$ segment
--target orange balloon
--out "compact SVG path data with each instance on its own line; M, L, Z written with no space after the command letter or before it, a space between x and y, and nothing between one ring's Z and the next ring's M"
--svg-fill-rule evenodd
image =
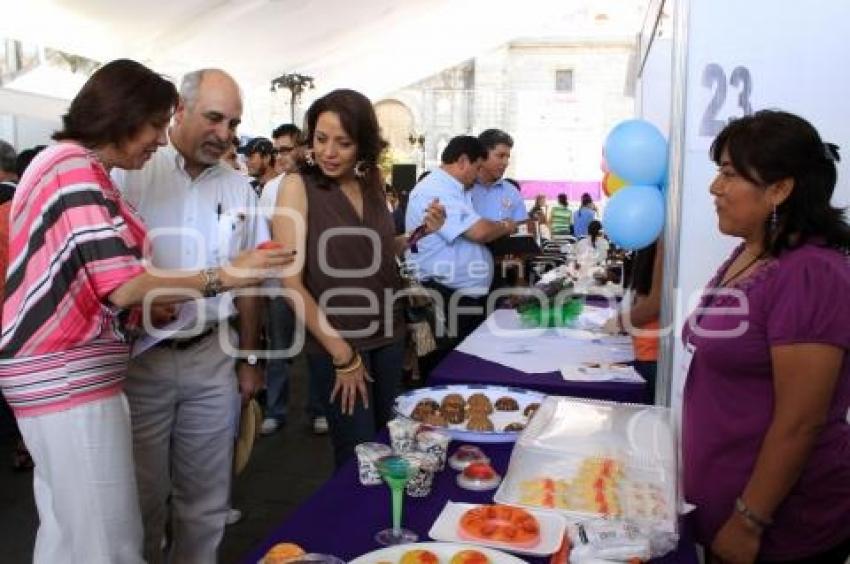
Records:
M609 198L621 189L626 186L627 182L613 173L609 172L603 178L603 191Z

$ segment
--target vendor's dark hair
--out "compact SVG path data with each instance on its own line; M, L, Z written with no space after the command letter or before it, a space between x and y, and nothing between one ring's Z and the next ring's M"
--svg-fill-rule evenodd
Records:
M383 197L384 182L378 165L379 157L388 145L381 137L377 118L371 102L365 95L351 89L339 89L331 92L313 102L305 117L305 139L308 150L312 150L315 132L319 116L325 112L332 112L338 115L342 127L345 132L357 146L356 162L360 163L365 174L361 179L364 187ZM299 167L302 174L315 177L319 186L329 187L335 183L321 172L320 167L311 165L305 160Z
M835 163L838 159L838 147L824 143L817 131L808 121L791 113L774 110L763 110L735 120L725 127L712 143L710 152L712 160L719 165L725 148L736 172L752 183L764 187L787 178L794 179L793 191L777 209L776 229L771 228L771 217L767 219L765 248L770 255L774 256L814 238L822 240L827 246L850 251L850 227L846 221L844 210L832 206L830 202L836 185L837 173Z
M54 133L53 140L74 140L89 148L93 148L109 144L119 145L131 138L148 122L160 127L166 124L178 102L178 93L173 83L140 63L127 59L117 59L102 66L94 72L71 102L68 112L62 117L63 129Z
M600 235L601 230L602 226L601 222L597 220L592 220L588 225L588 234L591 239L592 248L596 248L596 242Z
M566 194L564 193L559 193L557 196L557 200L559 204L565 207L568 206L568 198Z
M581 197L581 206L584 207L589 206L593 204L593 200L589 193L583 193Z
M626 282L625 287L632 289L639 295L646 296L650 294L652 289L654 272L655 258L657 251L658 242L657 240L650 245L633 253L632 257L628 260Z

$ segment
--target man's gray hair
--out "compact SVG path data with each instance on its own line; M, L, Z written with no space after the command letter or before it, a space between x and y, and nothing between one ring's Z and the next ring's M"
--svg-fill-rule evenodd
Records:
M185 107L191 109L196 103L198 99L200 90L200 86L204 78L207 73L220 73L230 77L230 75L221 69L213 68L203 68L188 73L183 76L180 87L180 94L181 100ZM241 98L242 92L237 84L237 88Z
M0 170L9 173L16 173L16 152L13 146L5 141L0 140Z
M204 68L190 72L184 75L180 87L180 95L182 103L188 108L193 108L199 96L200 86L205 74L213 69Z

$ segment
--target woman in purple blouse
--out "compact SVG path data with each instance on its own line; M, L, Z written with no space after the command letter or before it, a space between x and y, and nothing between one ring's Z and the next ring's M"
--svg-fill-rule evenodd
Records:
M850 363L847 352L850 347L850 230L842 212L829 204L836 182L837 146L825 145L812 125L797 116L780 111L761 111L730 123L713 142L710 152L720 171L711 185L721 232L744 240L710 282L699 310L692 315L683 331L683 339L693 352L684 392L683 427L684 495L696 508L693 514L696 535L716 562L810 562L843 564L850 553Z

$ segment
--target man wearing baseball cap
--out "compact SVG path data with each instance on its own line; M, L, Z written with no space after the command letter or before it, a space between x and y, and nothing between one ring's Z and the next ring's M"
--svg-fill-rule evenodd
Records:
M242 147L238 149L238 153L245 155L246 159L245 163L249 175L253 177L252 185L259 196L262 192L263 186L278 175L275 167L276 151L273 144L269 139L262 137L255 137Z

